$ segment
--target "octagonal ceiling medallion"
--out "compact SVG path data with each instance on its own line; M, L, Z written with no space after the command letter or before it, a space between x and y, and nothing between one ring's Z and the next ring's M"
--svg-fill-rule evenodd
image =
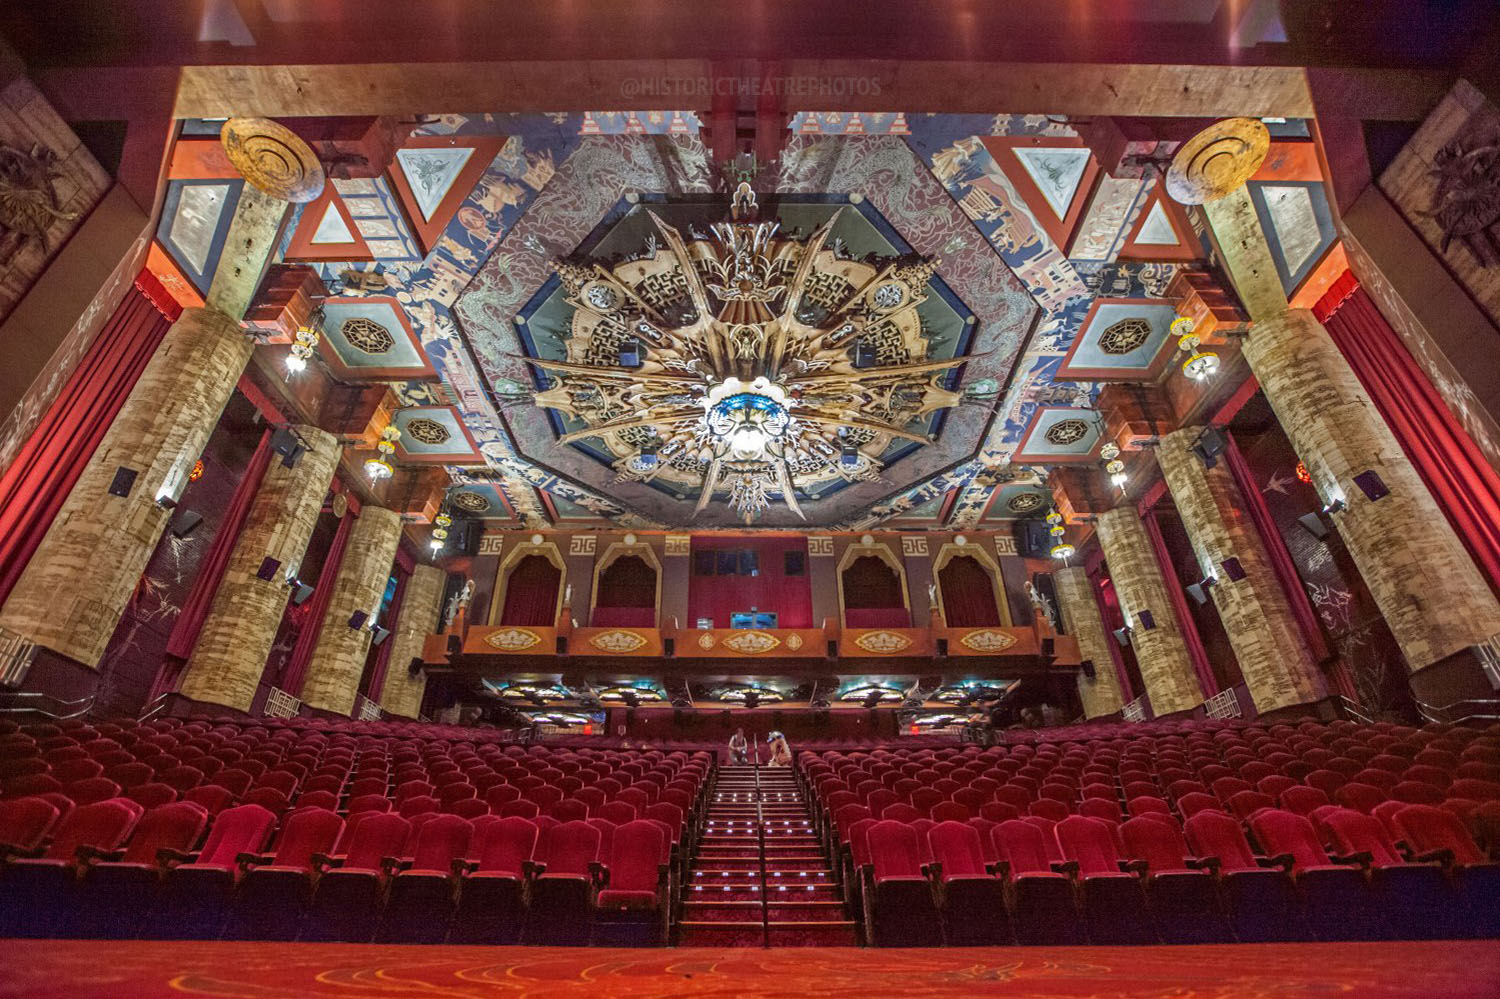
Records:
M959 403L960 395L943 384L950 370L965 362L962 356L931 360L918 308L925 300L934 265L918 257L851 257L829 239L838 213L807 237L783 234L777 221L760 221L754 194L744 184L734 197L731 219L715 224L707 234L682 233L651 212L655 229L640 252L608 264L586 259L562 262L558 271L574 310L564 359L529 358L550 380L535 402L562 415L570 428L558 438L563 445L586 439L602 442L618 480L650 483L697 498L696 514L717 499L749 524L777 499L800 516L798 494L811 495L828 482L878 479L882 454L896 441L928 443L923 418Z

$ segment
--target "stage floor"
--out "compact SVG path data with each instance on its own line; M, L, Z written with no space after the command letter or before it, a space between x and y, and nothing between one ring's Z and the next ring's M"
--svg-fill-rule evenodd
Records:
M945 997L995 996L1181 999L1291 999L1295 997L1468 997L1492 999L1500 994L1500 941L1045 948L857 949L584 949L259 943L0 940L0 996L117 999L148 997L234 997L238 999L392 999L475 999L496 996L554 999L717 997L724 999L879 999L890 996Z

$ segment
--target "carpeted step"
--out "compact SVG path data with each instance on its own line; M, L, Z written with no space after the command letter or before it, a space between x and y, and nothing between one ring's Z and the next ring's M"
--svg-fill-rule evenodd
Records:
M769 947L854 947L858 942L854 921L840 922L771 923L767 934Z
M729 922L707 922L684 920L677 924L677 941L679 947L760 947L764 945L765 931L758 914L753 921Z

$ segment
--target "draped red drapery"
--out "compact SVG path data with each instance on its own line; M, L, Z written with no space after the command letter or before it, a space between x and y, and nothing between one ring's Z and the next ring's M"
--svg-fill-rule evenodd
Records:
M166 654L184 661L190 658L210 609L271 458L271 432L268 428L263 433L257 449L253 454L224 514L209 550L203 557L192 589L184 602L165 649Z
M599 576L596 601L592 616L593 626L616 627L654 627L656 623L656 571L640 557L628 555L613 561Z
M945 623L949 628L982 627L999 627L1002 623L996 602L993 582L987 571L973 557L962 556L951 559L938 573Z
M843 574L844 621L846 626L851 628L910 627L910 615L903 596L901 580L895 570L876 556L862 556L849 565Z
M499 624L541 627L553 627L556 623L558 589L561 583L561 570L543 555L529 555L520 560L511 570L505 581L505 599ZM652 584L652 598L654 602L654 578Z
M1493 589L1500 595L1500 477L1456 419L1438 391L1351 273L1346 272L1314 308L1437 502ZM1493 361L1492 355L1476 356L1474 362Z
M351 510L341 520L322 567L312 596L304 606L305 612L304 621L280 684L282 690L295 696L299 694L321 631L322 624L332 597L337 577L356 515Z
M107 322L8 469L0 477L0 605L9 596L50 525L167 332L170 322L138 288L132 288Z

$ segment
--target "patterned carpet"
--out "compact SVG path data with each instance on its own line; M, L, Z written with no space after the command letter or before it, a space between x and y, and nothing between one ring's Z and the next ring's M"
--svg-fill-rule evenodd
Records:
M994 996L1183 999L1291 999L1295 997L1484 997L1500 996L1500 942L1426 942L1125 948L1121 947L870 950L842 948L621 950L615 949L436 947L318 944L61 941L0 941L0 996L87 999L193 996L244 999L476 999L498 996L526 999L567 999L715 997L743 999Z

